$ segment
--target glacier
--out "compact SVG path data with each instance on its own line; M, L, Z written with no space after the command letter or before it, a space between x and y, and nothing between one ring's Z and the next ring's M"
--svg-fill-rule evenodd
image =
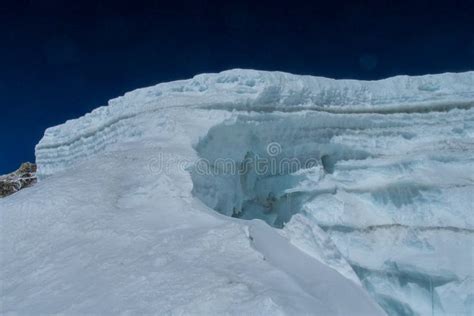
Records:
M48 129L36 147L39 183L0 201L1 313L48 313L217 314L423 315L473 315L474 309L474 72L418 76L401 76L375 81L341 80L276 72L236 69L214 74L200 74L191 79L165 83L129 92L82 117Z

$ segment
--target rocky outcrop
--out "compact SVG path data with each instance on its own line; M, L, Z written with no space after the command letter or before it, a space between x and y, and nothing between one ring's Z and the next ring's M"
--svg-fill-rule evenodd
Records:
M2 198L12 194L26 187L33 185L37 181L36 174L36 165L32 163L26 162L21 165L19 169L12 173L6 175L0 176L0 198Z

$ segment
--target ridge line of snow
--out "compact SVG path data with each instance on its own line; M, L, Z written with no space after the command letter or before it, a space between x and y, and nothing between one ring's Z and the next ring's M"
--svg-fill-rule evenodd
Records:
M40 178L66 168L69 160L80 158L81 153L94 148L94 152L100 151L117 137L114 126L124 120L148 113L173 108L209 108L252 111L279 111L286 112L310 110L334 113L384 113L443 110L455 108L469 108L473 107L474 91L474 71L456 74L451 73L413 77L399 76L375 81L339 80L309 76L301 76L278 72L269 72L237 69L214 74L201 74L190 79L159 84L155 86L136 90L109 101L109 105L100 107L78 119L70 120L59 126L48 128L35 149ZM57 149L61 154L58 160L50 154ZM105 135L101 133L110 128ZM57 166L53 166L54 158ZM74 156L69 157L73 151Z

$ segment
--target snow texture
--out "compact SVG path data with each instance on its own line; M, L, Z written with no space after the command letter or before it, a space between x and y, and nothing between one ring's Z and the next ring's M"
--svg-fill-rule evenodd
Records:
M456 314L469 315L474 311L473 268L474 228L474 72L413 77L400 76L378 81L334 80L325 78L237 69L132 91L85 116L48 129L36 149L39 183L0 201L1 312L28 314L48 313L215 314L422 315ZM243 173L215 172L220 158L238 167L256 157L281 166L285 160L299 162L287 168L248 169ZM196 161L206 161L212 172L202 173L196 168Z

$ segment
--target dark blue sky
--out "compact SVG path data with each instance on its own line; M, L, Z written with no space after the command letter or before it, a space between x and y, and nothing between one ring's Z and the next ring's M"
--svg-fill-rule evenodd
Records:
M377 79L399 74L419 74L474 70L474 1L346 1L288 1L281 5L276 1L223 1L215 2L199 0L190 2L174 1L134 2L116 1L106 2L30 0L22 1L0 2L1 39L0 62L0 174L14 169L23 161L34 160L34 145L39 141L45 128L82 115L110 99L130 90L164 81L187 78L201 72L215 72L231 68L252 68L342 78Z

